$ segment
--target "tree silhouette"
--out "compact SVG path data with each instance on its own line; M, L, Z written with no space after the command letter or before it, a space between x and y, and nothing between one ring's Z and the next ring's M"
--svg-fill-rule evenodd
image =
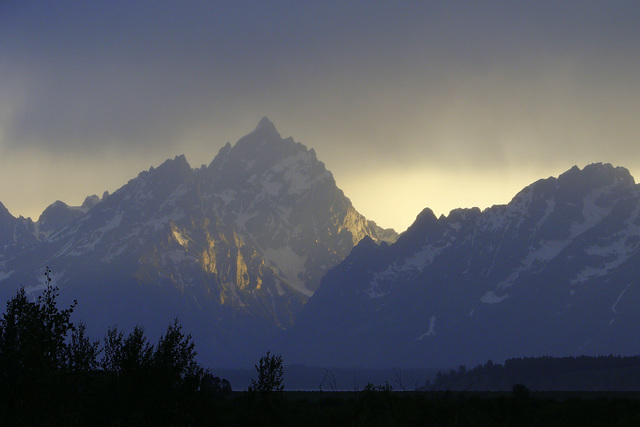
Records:
M76 330L70 318L76 303L65 309L59 309L57 305L58 288L52 285L51 270L46 266L44 273L46 285L43 294L39 296L35 302L29 301L25 289L21 287L12 299L8 301L6 309L0 318L0 374L2 378L0 389L2 404L6 405L5 420L9 425L19 419L27 423L39 423L41 415L49 410L57 407L64 384L63 373L68 371L71 363L75 365L80 348L73 346L73 341L68 335ZM76 337L76 345L84 333L83 329Z
M153 363L157 371L163 373L165 377L164 380L173 386L187 386L193 389L197 389L201 378L204 372L196 360L195 344L190 334L184 334L181 326L176 318L173 324L169 325L165 334L160 337L153 358Z
M51 269L45 267L45 290L32 302L23 287L7 303L5 312L0 317L0 425L87 425L99 420L106 425L200 425L214 397L227 394L232 390L229 381L215 377L197 363L195 345L190 334L185 334L176 318L154 346L149 342L142 327L138 325L127 335L116 327L109 328L102 344L89 338L85 323L73 324L71 318L76 302L61 310L56 302L60 291L52 283Z
M248 391L264 394L283 391L283 387L282 383L283 379L283 367L281 355L271 355L269 351L267 351L266 355L261 358L258 365L254 365L258 375L258 379L257 380L252 379Z

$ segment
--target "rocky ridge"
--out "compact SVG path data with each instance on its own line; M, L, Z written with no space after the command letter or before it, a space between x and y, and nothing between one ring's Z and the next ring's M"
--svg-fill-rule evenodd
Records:
M414 224L392 245L378 245L369 239L363 239L343 262L327 274L287 338L285 353L296 362L325 366L341 365L362 366L425 366L454 367L513 357L553 355L637 354L640 350L640 313L635 304L640 294L640 189L626 169L605 164L593 164L581 169L574 167L558 177L539 180L518 193L509 204L485 209L459 209L438 218L428 208L419 214Z
M145 325L152 334L160 331L177 315L200 344L200 352L209 363L228 366L246 361L237 354L247 354L247 360L263 351L269 339L290 326L308 298L317 288L323 274L342 260L362 237L369 236L376 240L396 237L392 230L383 230L357 212L313 151L289 138L282 139L269 119L263 118L253 132L242 138L234 145L227 144L208 166L193 170L182 155L140 174L114 193L101 198L89 197L82 207L74 208L58 202L49 207L31 230L30 239L21 252L7 254L2 264L1 292L6 299L14 292L18 283L27 283L27 291L36 292L42 287L40 273L45 264L52 268L55 282L66 296L79 299L78 317L85 320L90 330L101 332L114 323L128 328L137 323Z

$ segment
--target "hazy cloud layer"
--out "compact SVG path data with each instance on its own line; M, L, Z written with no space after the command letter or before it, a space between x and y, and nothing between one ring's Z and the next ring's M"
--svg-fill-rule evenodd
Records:
M640 5L634 2L465 2L332 2L84 1L35 2L27 1L0 2L0 200L14 213L34 216L56 199L78 204L86 194L116 189L140 171L183 152L194 166L209 162L226 141L233 142L253 129L262 116L268 115L282 133L314 148L359 210L383 225L404 228L424 206L446 214L451 207L503 203L530 180L561 172L574 164L604 161L627 167L640 176L640 79ZM20 176L21 189L11 183Z

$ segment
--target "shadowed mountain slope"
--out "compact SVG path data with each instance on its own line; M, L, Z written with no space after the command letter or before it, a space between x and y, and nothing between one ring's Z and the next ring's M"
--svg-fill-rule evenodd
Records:
M428 208L421 212L412 226L392 245L377 245L370 239L363 239L343 262L327 274L287 338L285 355L296 362L325 366L446 366L468 365L519 356L599 354L638 354L640 350L640 236L640 189L626 169L604 164L592 164L581 170L575 167L556 178L541 179L519 192L510 203L485 209L459 209L437 219Z

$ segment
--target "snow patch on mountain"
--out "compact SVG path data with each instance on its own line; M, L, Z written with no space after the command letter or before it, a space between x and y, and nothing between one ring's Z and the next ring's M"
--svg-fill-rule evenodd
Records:
M533 198L533 189L527 188L516 195L510 203L506 206L502 205L494 206L485 210L479 220L478 225L481 231L496 231L503 230L510 221L516 218L519 226L525 219Z
M280 182L267 181L261 183L266 191L270 196L274 197L278 196L280 190L283 186L284 185Z
M540 246L536 248L530 246L528 251L530 251L522 261L519 267L513 269L507 278L499 282L496 289L504 289L509 287L519 278L520 274L527 271L531 271L535 263L542 262L547 262L553 259L566 247L571 243L571 240L567 240L563 241L545 241L539 242Z
M237 213L236 218L236 222L237 226L241 229L246 230L246 223L250 220L258 216L259 212L255 211L251 213L243 212L241 212Z
M184 261L190 258L184 250L180 249L172 249L167 254L169 259L175 264L180 264Z
M119 227L122 221L123 217L124 216L122 212L119 212L110 219L107 224L104 225L104 226L97 229L96 232L100 233L103 235L107 232L115 229Z
M309 173L309 169L316 160L314 154L310 151L302 149L298 149L295 153L280 160L275 164L261 176L260 182L270 196L274 197L279 196L285 185L286 194L290 196L293 195L300 195L310 190L315 182L321 180L330 176L329 172L325 170L319 175L315 176Z
M182 184L176 188L166 199L161 205L158 210L160 211L164 210L168 206L173 206L180 203L181 199L185 195L189 192L189 188L186 184Z
M570 284L576 284L584 282L592 278L604 276L619 267L631 257L637 251L640 246L640 225L634 224L640 209L640 205L634 209L630 218L625 222L626 228L612 236L613 241L606 245L594 245L586 247L584 251L587 255L598 256L603 259L599 267L589 266L584 267L575 277L570 280Z
M45 290L49 284L47 276L41 274L37 276L37 284L33 285L28 285L24 287L26 293L31 294ZM58 283L65 275L64 271L50 274L51 282L50 281L51 286L55 287L59 287Z
M509 295L505 293L505 294L501 296L495 295L497 294L493 291L487 291L480 299L481 302L487 304L495 304L499 303L503 301L509 297Z
M523 263L526 269L530 268L536 261L549 261L555 258L571 241L546 241L542 242L541 246L528 254Z
M418 341L421 341L427 337L436 335L435 330L436 320L436 316L432 315L430 319L430 323L427 332L421 335L414 340Z
M427 266L433 262L435 258L447 248L451 246L451 243L436 242L424 246L418 251L401 261L390 264L385 270L373 273L369 286L364 292L371 298L378 298L386 296L389 292L383 290L382 284L396 282L404 276L410 277L417 272L421 272Z
M536 229L539 229L546 221L551 215L554 212L555 208L556 202L554 198L550 198L552 199L546 200L546 208L542 218L538 221L536 225Z
M117 213L103 226L97 229L87 238L82 241L77 245L75 250L68 252L66 256L76 257L80 256L87 252L93 251L100 242L106 233L119 227L123 218L123 213Z
M600 277L606 274L606 270L600 268L596 268L588 266L582 269L574 278L570 279L570 284L575 285L585 282L591 278Z
M489 208L484 216L480 217L478 224L480 230L485 230L494 231L502 229L507 222L507 218L503 211L503 210Z
M225 190L218 194L217 195L217 196L225 205L230 203L238 198L237 191L232 189L225 189Z
M594 190L589 194L583 198L583 208L582 215L585 221L581 223L573 223L571 227L571 238L574 238L597 225L603 219L610 214L612 207L600 206L596 203L599 198L610 190L610 186L607 186Z
M612 306L611 305L611 310L616 314L618 314L618 312L616 308L617 304L618 304L625 293L629 288L632 284L633 283L629 283L618 296L616 300Z
M507 206L507 215L510 219L514 218L518 220L516 227L519 227L526 218L530 208L533 198L534 193L532 188L528 188L520 192Z
M612 212L612 206L601 206L596 202L610 191L610 185L593 190L583 198L582 222L573 222L571 225L569 238L565 240L553 240L540 242L540 246L536 248L530 246L528 255L522 261L520 266L512 271L509 276L498 284L497 289L503 289L509 287L516 281L521 273L525 271L531 271L537 262L548 262L555 258L579 236L596 226ZM615 260L604 264L600 267L587 266L570 282L574 284L585 281L589 278L595 276L602 276L618 266L630 256L633 250L617 242L606 248L602 248L603 253L607 251L618 256ZM538 228L551 214L555 208L555 201L552 199L547 201L546 209L542 219L538 223Z
M381 273L374 273L374 277L370 283L370 287L365 290L365 292L371 299L380 298L390 294L389 292L385 292L381 290L380 285L378 281L381 277Z
M166 226L172 222L176 222L182 219L186 216L184 211L180 208L176 206L172 212L164 214L160 217L154 217L144 223L144 227L153 229L155 231L159 231L165 229Z
M429 264L433 263L434 259L439 255L447 248L451 246L451 242L439 242L426 245L419 251L406 259L404 263L405 269L413 269L421 271Z
M285 292L280 281L276 279L275 284L276 290L278 295L281 296L285 295Z
M0 282L1 282L7 279L13 275L14 274L14 270L11 270L7 272L3 271L0 271Z
M278 248L270 248L263 250L264 260L279 270L287 280L288 284L301 293L309 297L314 293L306 287L301 277L305 270L305 264L308 257L298 255L289 245Z
M121 245L117 247L114 249L115 244L111 246L104 257L100 260L104 263L109 263L113 261L119 256L124 253L127 247L127 245L125 245L121 244Z

